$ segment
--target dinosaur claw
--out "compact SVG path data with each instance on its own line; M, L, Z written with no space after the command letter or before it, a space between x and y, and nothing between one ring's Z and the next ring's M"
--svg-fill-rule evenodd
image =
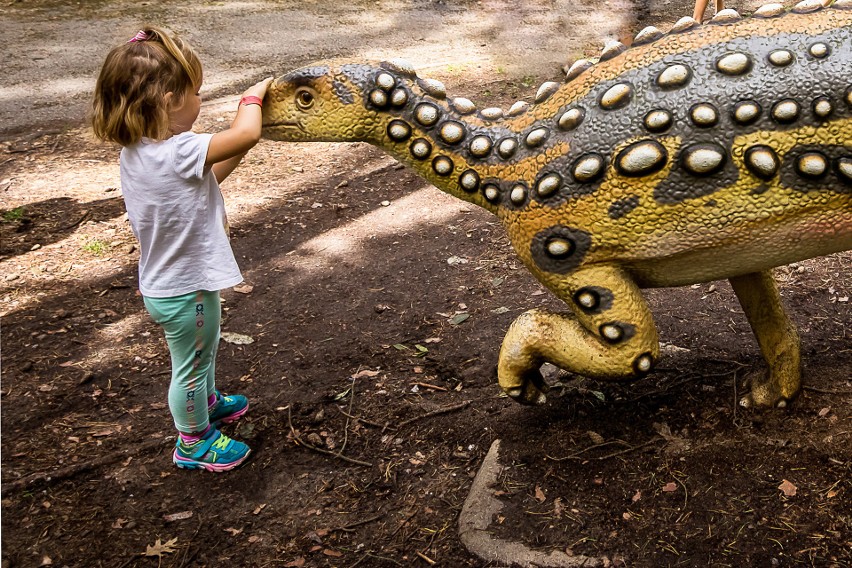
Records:
M507 395L513 398L518 398L520 397L522 393L522 389L520 388L516 388L514 389L510 389L506 391Z

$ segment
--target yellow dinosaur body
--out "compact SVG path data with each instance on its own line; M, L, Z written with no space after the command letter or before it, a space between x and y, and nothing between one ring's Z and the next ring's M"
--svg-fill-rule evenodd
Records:
M685 17L666 35L651 27L639 33L632 48L609 44L596 64L580 60L569 70L566 84L542 84L532 105L518 103L506 112L493 108L478 110L469 100L448 98L440 82L419 78L406 62L319 64L284 75L271 84L264 107L264 136L277 140L366 141L383 148L441 189L493 212L500 218L518 255L530 271L573 310L569 315L533 310L520 316L509 329L500 352L498 374L501 387L521 402L543 402L546 389L538 368L546 360L574 373L597 378L621 378L647 374L659 354L657 332L639 288L680 285L730 278L770 368L767 377L755 382L742 404L783 405L800 389L799 339L783 309L770 270L775 266L852 248L852 0L804 1L788 12L779 5L767 5L745 20L725 9L704 27Z

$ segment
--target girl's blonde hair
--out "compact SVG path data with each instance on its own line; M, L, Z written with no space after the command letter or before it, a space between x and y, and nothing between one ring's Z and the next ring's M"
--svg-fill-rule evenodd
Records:
M145 27L131 41L113 48L108 54L98 77L94 94L92 122L94 133L99 139L112 141L127 146L138 142L143 136L160 141L169 137L169 106L166 102L166 93L172 92L171 105L180 105L187 89L200 87L202 79L202 67L200 61L189 44L177 37L173 38L158 27Z

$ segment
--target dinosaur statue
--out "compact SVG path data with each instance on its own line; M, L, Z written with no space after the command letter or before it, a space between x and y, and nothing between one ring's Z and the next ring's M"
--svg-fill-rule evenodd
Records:
M753 380L743 406L785 406L801 389L800 341L796 329L784 310L772 267L852 248L852 0L805 0L789 10L778 4L767 4L746 19L726 8L704 26L685 16L666 34L651 26L639 32L630 48L616 42L607 45L596 62L581 60L570 66L565 83L547 82L538 89L533 104L518 102L509 109L477 108L469 99L448 97L441 82L420 77L406 61L319 63L281 76L270 85L263 109L265 138L286 141L365 141L380 147L445 192L489 210L500 219L517 254L535 277L570 307L570 314L531 309L516 318L504 338L498 361L498 383L506 393L522 403L543 404L548 387L538 369L545 361L576 374L598 379L630 378L648 374L659 356L658 333L640 288L678 286L728 278L749 320L769 370Z

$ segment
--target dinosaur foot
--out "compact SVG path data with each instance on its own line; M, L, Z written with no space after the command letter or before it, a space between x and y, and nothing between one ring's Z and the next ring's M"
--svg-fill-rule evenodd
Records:
M766 372L757 372L747 376L744 385L750 391L739 400L740 407L749 408L785 408L789 405L799 392L799 377L785 377L781 379Z
M550 389L539 369L532 369L523 374L520 387L504 389L508 396L525 405L543 405L547 400L546 394Z

